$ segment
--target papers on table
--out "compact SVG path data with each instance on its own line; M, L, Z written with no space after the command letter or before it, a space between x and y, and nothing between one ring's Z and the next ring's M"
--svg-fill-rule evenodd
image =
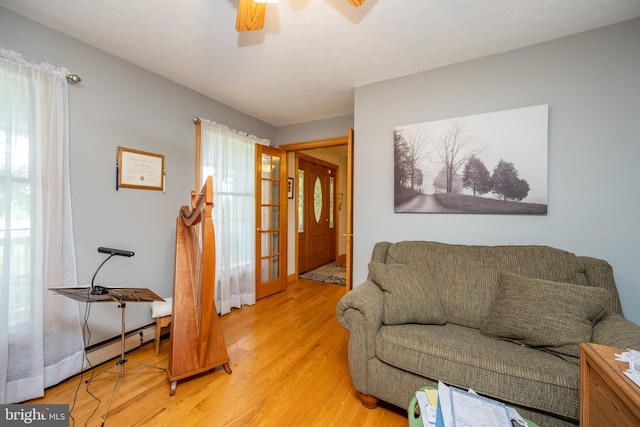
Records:
M528 427L526 422L515 409L508 407L502 403L479 395L472 390L466 391L453 387L449 387L439 381L438 389L417 391L416 395L422 416L423 426L428 427L464 427L468 426L479 427L508 427L517 426Z
M629 368L624 372L626 376L632 380L636 385L640 387L640 351L639 351L629 349L621 354L615 354L616 360L630 363L629 364Z
M636 385L640 387L640 373L635 373L627 371L624 371L625 375L633 381Z

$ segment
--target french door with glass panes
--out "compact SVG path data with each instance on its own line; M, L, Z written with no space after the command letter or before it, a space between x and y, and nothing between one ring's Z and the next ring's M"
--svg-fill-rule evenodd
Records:
M256 298L259 299L284 290L286 286L286 249L286 211L287 207L286 168L285 152L276 148L257 144L256 149L256 293Z

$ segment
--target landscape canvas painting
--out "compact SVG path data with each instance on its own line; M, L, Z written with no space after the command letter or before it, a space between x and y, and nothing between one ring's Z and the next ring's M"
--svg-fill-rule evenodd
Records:
M548 105L534 106L395 127L394 132L394 209L396 213L458 213L547 215L547 157L548 135Z

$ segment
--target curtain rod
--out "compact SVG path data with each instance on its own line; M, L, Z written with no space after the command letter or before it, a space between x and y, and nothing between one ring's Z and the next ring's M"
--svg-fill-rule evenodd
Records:
M245 133L246 132L237 131L226 126L210 120L199 117L193 117L194 124L202 123L205 122L209 124L218 128L250 138L258 143L272 147L275 146L267 139L259 138L259 137Z
M76 74L66 74L65 76L69 83L77 83L81 82L82 79Z

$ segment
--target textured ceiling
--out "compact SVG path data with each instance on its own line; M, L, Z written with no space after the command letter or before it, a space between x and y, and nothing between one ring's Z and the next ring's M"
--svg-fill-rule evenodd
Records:
M353 93L354 87L511 50L567 35L635 18L640 16L640 0L368 0L359 8L352 7L346 0L280 0L279 4L267 6L265 26L260 32L236 33L235 25L238 0L0 0L0 5L185 86L275 126L280 126L353 114Z

